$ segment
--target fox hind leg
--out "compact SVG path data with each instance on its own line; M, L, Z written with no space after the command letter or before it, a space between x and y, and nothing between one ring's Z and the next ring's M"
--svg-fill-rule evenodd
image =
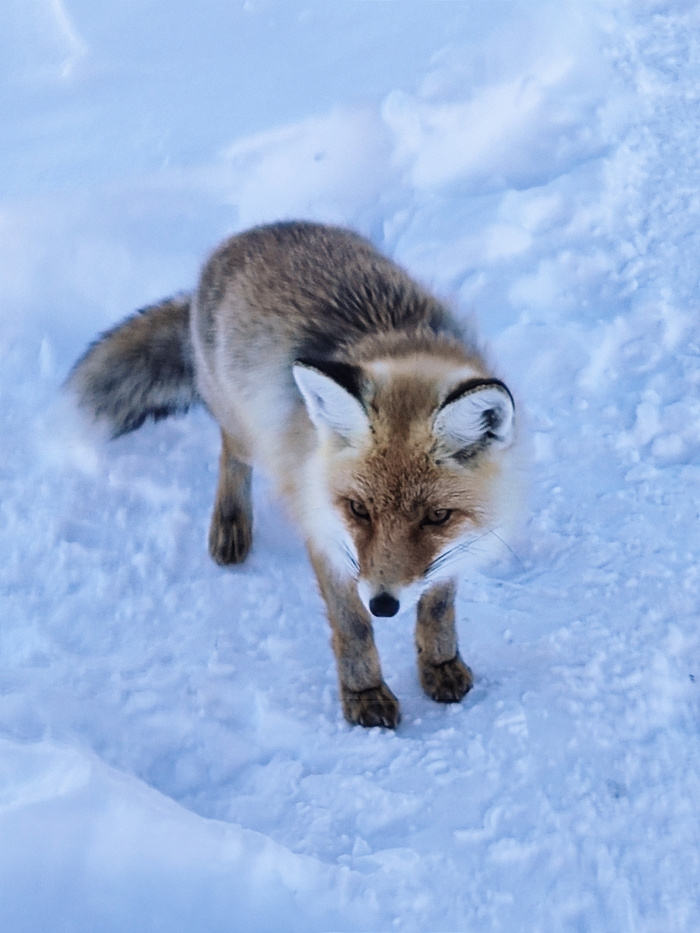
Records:
M455 625L455 584L451 581L434 587L425 593L419 601L416 630L419 674L424 691L434 700L445 703L459 702L473 686L472 672L464 663L459 655Z
M342 582L329 570L324 559L309 550L322 595L326 604L328 617L332 630L332 645L336 658L343 712L348 722L368 727L379 726L396 729L401 719L398 700L383 679L370 618L358 596L354 582Z
M251 488L252 468L239 458L238 446L234 438L222 429L222 444L217 492L209 533L209 551L212 558L220 565L231 565L244 561L252 545L252 511Z

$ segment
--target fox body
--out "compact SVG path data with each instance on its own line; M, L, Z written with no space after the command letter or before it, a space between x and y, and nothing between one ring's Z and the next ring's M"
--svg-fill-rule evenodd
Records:
M459 702L472 685L472 675L458 653L454 607L456 571L502 523L512 481L510 461L514 438L514 404L509 390L490 371L478 349L445 308L363 238L347 230L310 223L292 222L259 227L225 241L205 265L196 292L139 311L94 342L75 366L69 380L81 402L117 436L138 427L147 418L161 418L202 400L220 425L222 437L219 480L209 536L210 555L222 565L244 561L252 541L251 471L254 464L270 476L303 532L329 618L345 717L352 723L396 727L400 717L398 701L384 682L373 635L372 617L393 616L402 608L417 604L416 640L420 680L427 694L439 702Z

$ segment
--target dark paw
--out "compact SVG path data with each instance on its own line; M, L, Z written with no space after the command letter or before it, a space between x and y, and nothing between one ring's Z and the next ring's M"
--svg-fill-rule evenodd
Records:
M448 703L459 702L473 686L473 676L471 671L457 654L453 659L438 665L420 664L420 677L423 688L428 695L437 702Z
M383 682L379 687L360 691L353 691L342 687L342 698L344 715L348 722L366 727L380 726L393 729L397 727L400 721L400 712L398 700L389 688Z
M213 515L209 535L209 553L216 563L220 565L228 565L240 563L245 560L252 543L252 522L248 516L240 513L233 518L225 517L216 510Z

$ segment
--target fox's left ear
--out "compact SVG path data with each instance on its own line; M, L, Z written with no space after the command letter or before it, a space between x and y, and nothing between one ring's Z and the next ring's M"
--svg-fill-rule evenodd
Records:
M329 430L350 442L364 437L369 431L369 420L362 404L362 373L359 368L345 363L333 361L313 361L300 359L293 364L293 376L301 393L310 419L319 430Z
M510 391L500 380L468 380L451 391L439 410L434 423L434 433L441 440L456 459L469 459L480 450L490 447L506 448L512 440L514 431L514 403Z

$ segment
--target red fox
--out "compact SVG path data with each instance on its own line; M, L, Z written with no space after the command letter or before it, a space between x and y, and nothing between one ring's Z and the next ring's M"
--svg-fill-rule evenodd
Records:
M416 641L420 679L426 694L443 704L460 701L472 686L472 674L459 655L455 625L455 575L463 560L482 548L482 539L501 525L510 495L515 428L514 401L506 385L492 374L479 351L446 308L362 237L348 230L306 222L287 222L253 228L222 243L205 265L196 291L143 309L97 339L76 364L68 379L82 406L107 423L114 438L137 428L148 418L160 419L202 401L220 425L222 438L219 479L209 536L209 554L222 566L244 561L252 542L251 470L254 463L268 474L302 530L331 624L344 715L350 723L395 728L400 720L399 702L384 681L373 635L372 617L389 617L417 603Z

